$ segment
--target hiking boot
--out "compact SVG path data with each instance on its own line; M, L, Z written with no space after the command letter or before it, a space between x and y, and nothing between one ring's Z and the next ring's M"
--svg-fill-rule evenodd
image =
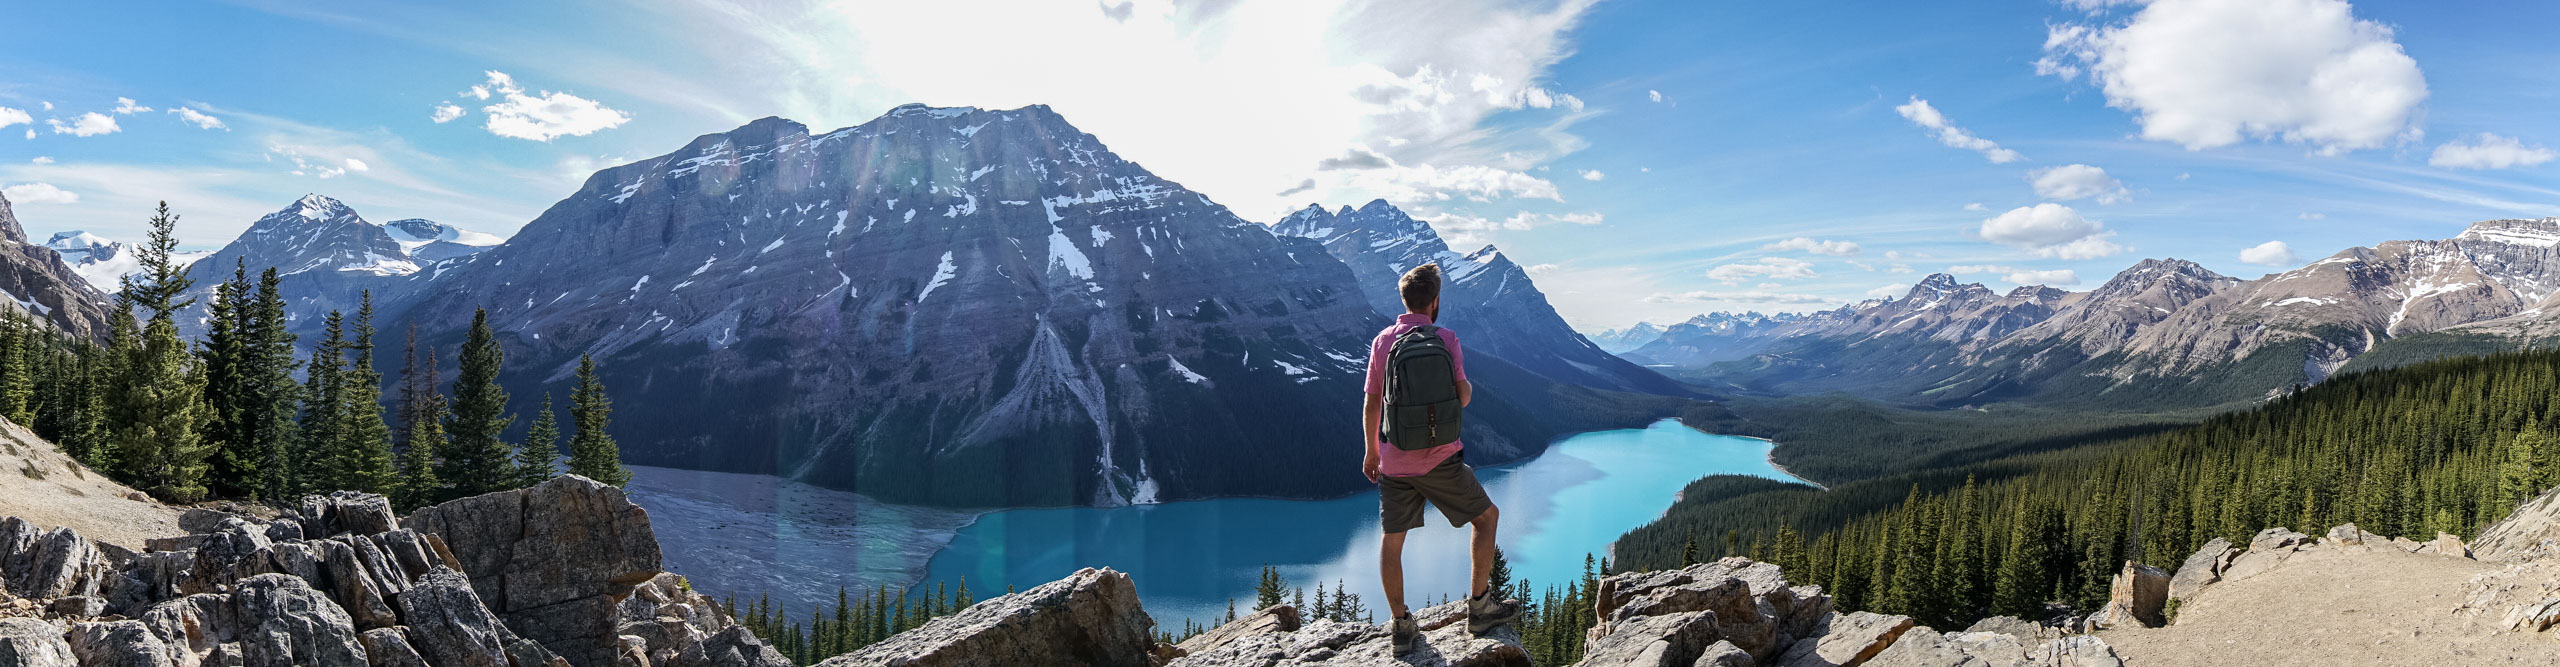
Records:
M1479 635L1498 627L1512 623L1522 613L1522 605L1516 600L1504 599L1500 590L1488 588L1485 592L1466 601L1469 631Z
M1400 654L1410 649L1414 643L1419 633L1417 622L1410 613L1394 616L1391 622L1392 646L1394 651Z

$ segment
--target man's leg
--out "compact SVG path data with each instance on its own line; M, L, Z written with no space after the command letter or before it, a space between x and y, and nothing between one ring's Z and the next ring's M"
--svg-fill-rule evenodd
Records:
M1499 513L1498 506L1492 506L1469 522L1471 527L1473 576L1470 591L1470 598L1483 595L1490 583L1489 579L1497 548L1496 544ZM1396 593L1390 592L1391 599L1400 596Z
M1403 592L1403 574L1401 566L1401 552L1406 536L1404 531L1383 534L1380 553L1380 570L1385 598L1392 618L1399 617L1407 613Z

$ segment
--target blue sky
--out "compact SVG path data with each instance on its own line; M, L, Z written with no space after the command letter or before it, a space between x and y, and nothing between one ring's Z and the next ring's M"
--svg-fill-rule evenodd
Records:
M1590 329L1720 310L1808 310L1869 297L1943 270L1999 288L2034 282L2087 290L2142 257L2182 257L2246 278L2388 239L2448 237L2476 219L2560 215L2560 41L2560 3L2514 1L2451 3L2318 0L2089 0L1929 3L1757 3L1582 0L866 2L440 3L418 6L266 2L50 3L16 8L11 40L0 43L0 181L35 236L73 228L135 238L154 199L171 200L190 246L213 247L307 191L334 195L375 220L422 217L508 234L602 167L675 150L693 137L775 114L824 130L863 122L902 102L1000 107L1046 102L1126 156L1263 222L1310 202L1336 206L1385 197L1436 223L1460 244L1494 243L1528 266L1567 319Z

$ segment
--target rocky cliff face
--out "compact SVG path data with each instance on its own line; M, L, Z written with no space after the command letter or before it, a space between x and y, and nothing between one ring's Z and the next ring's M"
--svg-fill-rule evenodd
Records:
M1690 393L1667 378L1608 353L1564 323L1524 269L1490 245L1465 254L1452 250L1433 228L1380 199L1355 209L1346 206L1333 213L1312 205L1273 224L1273 233L1319 241L1327 252L1351 268L1369 304L1384 317L1406 312L1396 288L1402 273L1422 264L1439 264L1444 272L1442 323L1459 332L1468 352L1493 355L1551 380L1600 389L1679 395Z
M103 338L108 326L110 297L88 283L50 248L30 242L5 197L0 197L0 297L7 300L0 306L46 321L73 335L94 338Z
M656 565L658 552L644 513L608 485L563 476L536 487L469 498L422 510L401 524L380 496L346 493L310 497L275 520L192 509L181 521L190 534L154 540L142 554L94 543L67 529L40 531L16 518L0 520L0 619L0 656L31 667L244 665L568 667L786 667L789 663Z

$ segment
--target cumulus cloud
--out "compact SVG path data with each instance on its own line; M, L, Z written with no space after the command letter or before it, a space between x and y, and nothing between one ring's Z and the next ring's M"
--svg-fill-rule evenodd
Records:
M350 157L343 160L342 163L346 170L356 172L363 172L371 170L369 165L363 161L355 158Z
M2084 164L2072 164L2030 171L2028 176L2036 192L2043 198L2059 201L2068 201L2094 197L2099 204L2114 204L2125 200L2130 194L2120 181L2110 176L2101 168Z
M1751 263L1726 264L1714 267L1705 273L1709 278L1729 284L1737 284L1748 279L1806 279L1818 277L1810 262L1784 257L1765 257Z
M46 122L55 134L70 134L76 137L86 137L114 133L122 130L113 117L95 112L88 112L75 117L72 121L67 123L60 119L48 119Z
M1460 199L1483 202L1506 198L1563 201L1562 195L1553 182L1519 171L1484 165L1464 165L1448 166L1395 164L1391 161L1387 167L1348 172L1341 180L1395 202L1422 203Z
M1758 290L1737 291L1696 291L1672 293L1656 293L1643 298L1647 303L1727 303L1789 305L1826 304L1835 300L1817 295L1778 293Z
M1832 240L1818 240L1806 237L1796 237L1762 247L1762 250L1792 250L1824 255L1840 256L1845 257L1858 255L1862 250L1856 242Z
M2024 285L2066 286L2080 284L2075 270L2063 269L2054 270L2028 270L2012 272L2003 276L2002 280L2013 284Z
M30 162L37 165L47 165L54 164L55 160L48 156L38 156L31 159Z
M1578 172L1581 178L1588 181L1600 181L1605 179L1605 174L1599 170L1580 170Z
M1896 111L1916 125L1931 131L1941 143L1950 147L1976 151L1982 154L1992 163L2001 164L2022 160L2023 156L2015 151L2001 147L1996 143L1978 136L1956 125L1926 100L1914 95L1907 104L1897 106Z
M1967 275L1989 273L2005 273L2019 271L2020 269L2003 265L1986 265L1961 265L1951 266L1946 269L1946 273L1953 275Z
M2467 144L2458 141L2448 142L2437 147L2429 159L2431 166L2470 169L2501 169L2539 165L2551 161L2560 155L2540 145L2526 146L2518 139L2485 132L2479 134L2475 142Z
M11 185L0 187L0 194L12 203L21 204L72 204L79 201L79 195L47 183L36 182Z
M1874 298L1880 298L1889 299L1903 296L1909 293L1912 286L1898 283L1884 285L1868 290L1864 295Z
M2032 252L2041 257L2065 259L2089 259L2110 256L2123 252L2125 248L2110 241L2114 234L2097 221L2087 219L2069 207L2052 203L2044 203L2033 206L2016 208L1984 221L1977 231L1986 240Z
M2270 241L2262 244L2241 250L2238 254L2240 261L2251 264L2270 266L2289 266L2298 262L2298 258L2288 244L2281 241Z
M1595 212L1544 214L1523 211L1506 218L1486 218L1453 213L1434 213L1423 216L1436 228L1450 235L1452 243L1460 243L1459 239L1480 240L1484 232L1501 231L1525 231L1552 223L1564 223L1582 225L1597 225L1604 221L1603 215Z
M0 106L0 127L6 127L19 124L30 124L34 122L32 117L27 111L8 107Z
M463 107L447 101L439 103L433 110L429 119L435 123L440 124L452 121L464 116L467 112Z
M1534 275L1548 273L1561 268L1559 265L1551 263L1543 263L1528 266L1524 268L1524 272Z
M2066 23L2051 25L2036 72L2072 80L2085 72L2103 92L2109 105L2133 113L2146 139L2179 144L2191 150L2225 146L2255 137L2308 145L2325 154L2377 147L2419 135L2415 118L2429 91L2417 62L2402 50L2389 26L2356 18L2345 0L2159 0L2118 24Z
M169 109L168 112L178 116L181 121L208 130L219 129L228 131L227 125L218 118L204 113L192 108L183 106Z
M482 128L497 136L546 142L561 136L583 136L622 125L630 120L629 113L609 108L593 100L558 91L539 91L530 94L508 74L494 70L485 72L486 81L467 90L464 94L482 100L497 100L481 109L488 116ZM447 113L441 105L435 113L440 117Z
M1963 205L1962 210L1974 212L1982 212L1988 210L1986 206L1979 202L1974 202Z
M1664 96L1657 90L1648 90L1647 93L1649 99L1653 102L1659 103L1664 101Z
M154 111L151 107L139 105L136 101L130 98L119 97L115 99L117 103L112 110L116 115L132 115L138 113Z

